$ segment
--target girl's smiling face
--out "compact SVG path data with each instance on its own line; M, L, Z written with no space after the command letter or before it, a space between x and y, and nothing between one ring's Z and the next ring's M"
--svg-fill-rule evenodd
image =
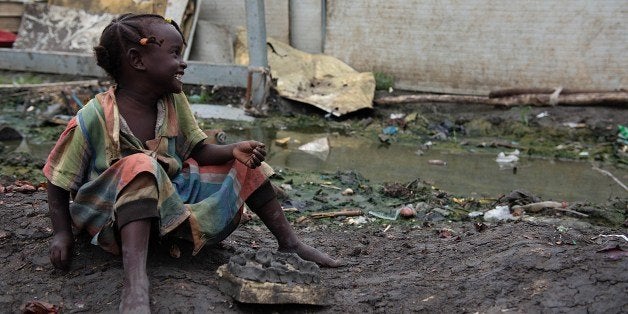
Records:
M143 47L142 52L143 55L142 60L146 70L147 78L154 87L159 89L164 93L181 93L183 85L181 80L187 65L183 60L184 41L180 34L173 25L165 23L154 23L147 27L150 35L155 37L159 44L150 43Z

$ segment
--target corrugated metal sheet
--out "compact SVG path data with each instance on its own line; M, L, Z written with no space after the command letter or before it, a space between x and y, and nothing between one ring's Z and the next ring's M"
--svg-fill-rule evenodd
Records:
M210 0L203 0L200 6L199 19L210 21L212 23L228 26L232 32L239 27L246 28L246 21L245 0L230 1ZM289 2L285 0L266 0L264 3L266 14L265 13L267 35L287 43L289 42Z
M369 0L359 1L327 0L327 26L324 52L342 60L360 71L374 71L393 74L397 88L435 92L485 94L490 90L513 87L558 87L581 89L614 89L628 86L628 0L591 1L587 0L529 0L525 1L489 0L432 0L428 1L388 0Z

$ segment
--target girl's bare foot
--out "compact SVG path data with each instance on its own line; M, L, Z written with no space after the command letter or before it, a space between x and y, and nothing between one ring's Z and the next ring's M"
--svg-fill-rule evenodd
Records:
M300 257L305 260L311 261L316 263L322 267L338 267L343 265L342 261L334 259L328 255L310 246L299 241L294 247L279 248L279 251L283 252L292 253L296 253Z
M137 280L134 284L130 284L126 281L122 292L121 301L119 308L119 313L146 313L150 314L149 285L148 277L141 280Z

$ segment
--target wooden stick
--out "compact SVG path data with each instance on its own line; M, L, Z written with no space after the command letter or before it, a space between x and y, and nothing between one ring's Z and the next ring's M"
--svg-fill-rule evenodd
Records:
M628 191L628 187L617 178L611 173L608 171L601 169L596 166L593 166L593 169L612 178L615 182L619 184L624 190Z
M531 212L538 212L546 208L552 208L560 211L572 213L584 217L589 217L588 215L566 208L566 203L557 202L551 201L546 201L544 202L540 202L523 205L516 205L512 207L513 210L522 209Z
M357 209L359 210L344 210L333 212L314 213L310 214L310 217L313 218L317 219L322 218L331 218L341 216L360 216L363 214L361 210Z
M497 98L514 96L528 94L550 94L554 93L557 89L543 88L511 88L509 89L505 89L497 90L489 92L488 97L491 98ZM562 89L559 93L563 95L574 94L598 93L619 92L623 92L626 91L622 89L613 91L605 90L590 90L568 89Z
M582 106L593 105L628 105L628 92L618 92L596 93L586 93L558 95L553 102L550 94L529 94L506 97L494 98L483 96L452 95L430 94L424 94L393 96L386 96L373 100L376 105L386 105L417 102L430 102L480 104L509 107L510 106L526 105L543 106L549 106L553 104L560 105Z
M529 212L538 212L545 208L561 208L565 207L563 203L551 201L543 201L545 202L529 203L531 204L521 205L517 205L513 206L513 210L516 209L520 209L518 208L525 210Z
M485 104L489 99L484 96L476 96L454 95L428 94L418 94L414 95L386 96L374 99L374 103L378 105L385 105L405 103L414 102L438 102L461 103L468 103Z

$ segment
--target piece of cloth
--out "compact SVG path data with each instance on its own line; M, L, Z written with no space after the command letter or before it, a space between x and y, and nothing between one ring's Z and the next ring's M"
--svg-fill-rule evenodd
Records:
M159 232L162 236L170 232L182 223L188 220L196 254L207 243L215 243L221 241L237 227L244 202L251 194L266 182L272 171L267 164L252 170L236 160L220 165L199 167L195 160L189 158L194 146L207 137L198 126L184 94L169 95L160 101L155 139L142 144L131 132L120 115L115 100L115 88L106 92L99 94L81 109L68 125L50 154L44 167L44 174L51 183L72 192L73 201L70 205L70 212L73 223L79 230L86 230L100 246L112 253L119 254L120 249L115 237L116 229L134 217L147 218L154 217L155 211L145 212L139 207L150 208L149 204L155 203L159 222ZM145 205L133 207L140 203Z

